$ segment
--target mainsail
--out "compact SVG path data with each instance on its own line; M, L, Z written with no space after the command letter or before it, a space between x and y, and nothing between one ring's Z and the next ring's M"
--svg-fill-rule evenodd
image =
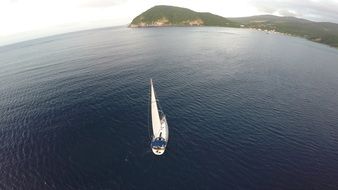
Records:
M156 97L154 89L152 79L151 82L151 116L152 124L153 134L155 137L159 137L161 129L161 124L160 117L157 104Z

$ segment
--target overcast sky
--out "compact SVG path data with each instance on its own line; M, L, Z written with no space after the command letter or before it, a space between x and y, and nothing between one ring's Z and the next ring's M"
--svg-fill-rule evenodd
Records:
M197 11L209 12L226 17L233 17L248 16L262 14L270 14L282 16L293 16L307 19L315 21L325 21L338 23L338 0L234 0L142 0L0 0L0 45L6 44L38 37L79 30L94 28L129 24L134 17L146 10L155 5L172 5L185 7Z

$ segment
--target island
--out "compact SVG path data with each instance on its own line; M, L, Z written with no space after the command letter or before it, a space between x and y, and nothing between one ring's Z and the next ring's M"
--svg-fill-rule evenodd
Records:
M198 12L185 8L163 5L159 5L151 8L134 18L128 27L134 28L155 27L192 27L211 26L222 27L249 28L264 31L268 33L278 33L295 36L302 37L312 41L321 43L338 48L338 24L327 22L316 22L294 17L283 17L271 15L261 15L248 17L232 18L227 18L207 12Z
M154 6L138 16L134 18L129 26L133 28L138 27L153 27L176 26L207 26L238 27L237 23L235 23L223 17L209 13L203 12L196 12L186 8L177 7L171 6L160 5L158 6Z

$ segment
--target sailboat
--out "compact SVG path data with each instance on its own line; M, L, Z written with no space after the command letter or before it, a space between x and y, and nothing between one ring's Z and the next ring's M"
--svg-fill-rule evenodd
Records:
M151 146L152 152L156 155L162 155L165 151L168 142L169 134L167 121L165 116L161 109L159 109L158 104L155 93L152 79L150 80L151 90L151 99L150 97L151 104L150 109L151 107L151 115L152 133L153 131L151 142Z

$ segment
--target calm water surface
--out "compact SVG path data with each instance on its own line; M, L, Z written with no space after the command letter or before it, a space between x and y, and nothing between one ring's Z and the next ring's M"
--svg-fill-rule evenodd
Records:
M166 28L130 29L121 27L92 30L61 35L0 47L0 189L154 189L338 189L338 50L298 38L249 30L225 28ZM170 127L170 140L166 153L160 157L153 155L150 150L147 126L148 122L148 95L150 78L155 79L155 87Z

